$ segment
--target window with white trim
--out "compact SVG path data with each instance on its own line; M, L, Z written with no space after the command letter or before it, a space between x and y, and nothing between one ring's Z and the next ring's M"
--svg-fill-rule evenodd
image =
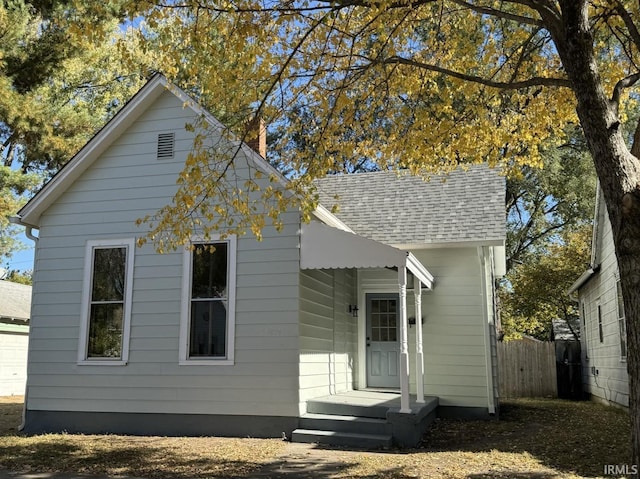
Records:
M180 363L185 364L232 364L234 355L235 295L235 273L236 239L232 237L224 240L192 243L191 250L185 251L183 270L182 314L180 336Z
M123 240L103 240L87 242L85 262L81 320L81 329L78 359L80 363L100 363L120 365L126 364L128 357L133 274L134 238Z
M621 282L619 277L616 277L616 285L617 307L617 315L619 328L620 340L620 345L621 359L626 359L627 355L626 321L625 316L623 295L622 294Z

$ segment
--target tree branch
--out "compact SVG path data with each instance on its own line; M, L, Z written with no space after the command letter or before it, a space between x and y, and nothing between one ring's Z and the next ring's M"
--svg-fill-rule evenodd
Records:
M623 90L632 86L640 80L640 72L638 72L622 79L617 82L614 88L612 96L610 101L612 106L615 110L617 115L618 109L621 95Z
M384 64L401 64L439 73L465 81L471 82L494 88L505 90L514 90L523 89L534 86L561 87L571 88L571 84L568 80L563 78L533 77L526 80L507 82L492 81L482 77L463 73L434 65L402 57L396 55L380 61Z
M522 24L529 24L538 27L542 27L544 26L542 21L529 17L513 14L496 9L472 4L462 0L451 0L455 3L468 9L479 13L504 19L513 21Z
M619 0L616 1L615 9L618 14L621 18L625 24L634 43L639 51L640 49L640 32L634 22L629 12L627 11Z

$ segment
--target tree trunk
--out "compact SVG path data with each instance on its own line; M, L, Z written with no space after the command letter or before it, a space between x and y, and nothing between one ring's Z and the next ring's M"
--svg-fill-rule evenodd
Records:
M561 31L552 32L566 72L572 84L577 102L577 112L593 159L612 227L624 302L627 325L627 366L629 375L630 411L632 426L632 453L631 464L640 465L640 216L640 161L628 151L622 132L616 105L605 95L593 53L593 42L588 21L587 2L583 0L566 0L561 2L563 14Z

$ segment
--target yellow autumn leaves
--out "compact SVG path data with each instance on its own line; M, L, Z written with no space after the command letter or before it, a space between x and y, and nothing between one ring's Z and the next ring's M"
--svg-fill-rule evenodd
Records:
M173 246L186 240L190 231L185 218L199 217L198 229L226 232L252 231L259 238L267 217L277 222L278 214L290 208L302 208L304 217L314 208L313 180L330 172L349 170L364 161L381 169L407 169L421 175L452 170L461 165L486 162L508 174L516 174L522 165L543 166L539 145L562 144L566 124L577 122L573 92L569 89L549 32L537 12L518 1L463 2L459 0L442 0L417 4L393 0L347 2L186 0L179 5L143 8L132 2L130 9L145 17L155 34L140 36L152 45L166 74L189 91L229 128L229 133L243 139L245 122L257 112L267 121L273 134L269 157L290 173L287 185L254 180L249 172L235 180L239 170L232 155L204 146L196 148L181 177L179 191L171 205L159 212L152 224L152 238L164 237ZM633 67L612 45L611 29L601 21L595 34L605 84L611 85ZM610 8L605 1L593 5L595 10Z

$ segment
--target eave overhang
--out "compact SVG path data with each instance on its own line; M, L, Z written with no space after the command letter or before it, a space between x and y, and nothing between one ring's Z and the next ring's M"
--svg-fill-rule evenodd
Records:
M567 291L568 296L574 293L586 284L587 284L590 279L600 270L600 265L596 265L591 267L581 274L581 275L571 286Z

